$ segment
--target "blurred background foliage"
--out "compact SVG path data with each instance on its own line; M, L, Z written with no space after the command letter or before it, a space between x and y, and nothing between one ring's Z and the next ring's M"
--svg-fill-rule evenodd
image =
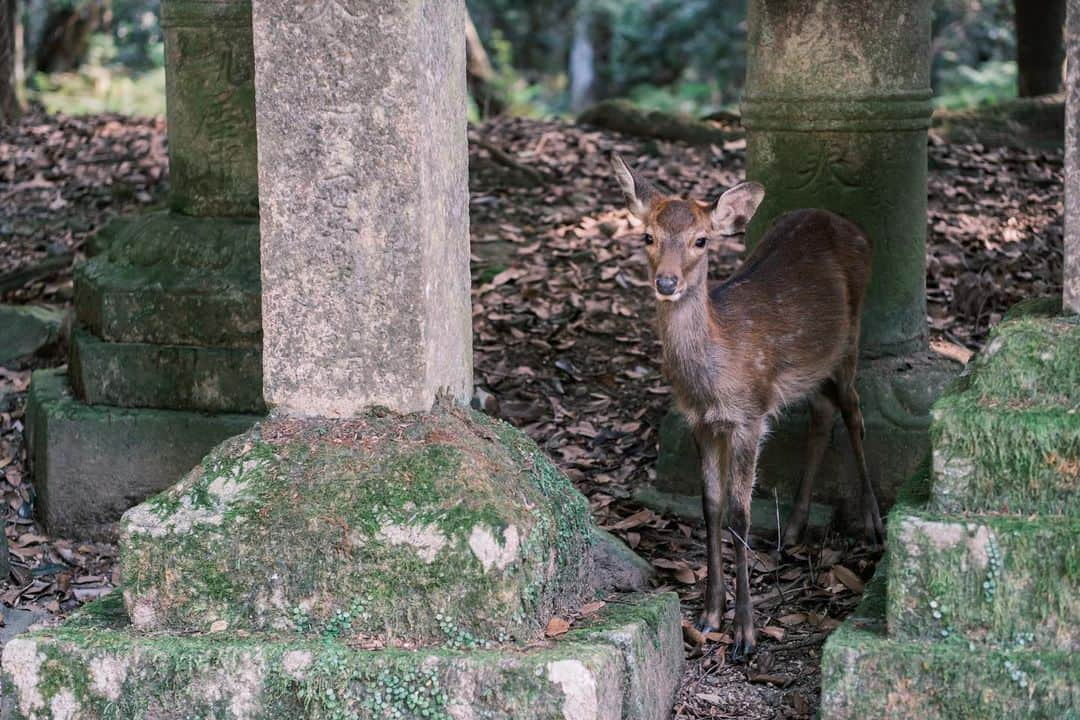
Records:
M526 116L565 116L575 114L596 101L623 96L647 108L703 116L722 110L737 110L745 72L746 0L466 0L487 58L489 83L499 97L499 110ZM111 111L133 114L156 114L164 111L164 72L158 0L22 0L28 95L54 110L76 113ZM939 107L966 108L995 103L1016 96L1017 74L1013 0L936 0L933 23L933 85ZM491 107L471 106L474 120Z

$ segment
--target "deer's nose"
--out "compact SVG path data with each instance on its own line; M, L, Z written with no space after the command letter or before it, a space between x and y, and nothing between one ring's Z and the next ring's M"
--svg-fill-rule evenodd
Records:
M658 275L655 282L657 290L661 295L672 295L675 291L679 280L675 276L665 275Z

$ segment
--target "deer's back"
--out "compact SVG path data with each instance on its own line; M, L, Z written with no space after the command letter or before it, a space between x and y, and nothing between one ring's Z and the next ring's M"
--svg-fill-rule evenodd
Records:
M797 210L779 217L738 270L727 281L711 290L711 306L719 327L723 327L735 356L730 361L760 385L763 403L770 412L810 391L829 375L857 341L857 323L870 272L871 246L865 234L854 224L830 212L819 210Z

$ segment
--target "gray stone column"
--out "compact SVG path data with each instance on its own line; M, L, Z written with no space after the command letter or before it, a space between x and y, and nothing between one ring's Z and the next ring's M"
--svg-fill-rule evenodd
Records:
M254 72L250 0L163 0L161 13L165 33L167 106L171 177L170 210L115 220L93 239L92 258L74 270L76 326L72 334L68 379L52 371L36 374L30 394L28 431L38 494L38 513L51 532L77 536L93 534L133 504L172 483L217 442L250 426L264 410L261 383L258 201L254 112Z
M804 207L827 208L860 224L873 242L873 271L862 317L859 389L866 426L866 455L880 500L890 505L900 485L914 472L929 450L930 405L959 367L928 352L925 297L926 179L926 131L930 118L930 0L887 0L865 3L837 0L803 3L786 0L750 0L747 83L742 111L747 134L747 177L765 185L765 198L746 234L751 248L780 214ZM781 420L764 448L760 466L762 485L782 487L781 498L791 493L802 471L807 420L802 408L795 407ZM657 484L659 490L681 494L698 493L697 450L680 417L674 411L663 422ZM839 418L819 476L816 495L843 512L856 496L854 459Z
M347 416L376 404L400 411L429 410L440 391L460 401L468 398L472 380L467 196L468 192L463 29L460 7L436 13L432 3L327 3L261 2L255 15L262 224L262 252L265 397L270 406L296 415ZM281 33L289 25L309 28L303 33ZM297 134L295 124L301 116L310 130ZM454 23L448 27L429 13Z
M1067 0L1065 37L1066 45L1066 181L1066 211L1065 215L1063 299L1065 309L1080 314L1080 0Z

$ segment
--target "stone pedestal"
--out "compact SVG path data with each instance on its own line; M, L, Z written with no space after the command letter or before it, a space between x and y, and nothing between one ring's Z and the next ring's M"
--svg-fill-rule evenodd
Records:
M972 718L1067 717L1075 712L1080 674L1080 599L1079 551L1076 538L1080 537L1080 419L1075 412L1080 384L1080 318L1007 320L996 328L986 349L971 364L971 373L934 405L932 462L906 486L890 516L887 552L859 609L828 640L823 655L821 718Z
M326 3L254 0L260 158L264 394L272 414L249 430L220 444L175 486L124 513L120 550L124 598L101 601L62 626L17 639L4 648L2 687L9 704L26 716L189 718L548 718L661 720L669 716L682 669L681 614L674 594L645 594L650 568L616 539L592 526L588 502L527 436L506 424L464 407L471 376L463 1L345 0ZM546 632L554 617L575 621L570 632Z
M54 401L33 403L31 423L37 429L31 438L39 514L51 533L66 535L98 534L102 523L116 520L125 508L170 485L217 442L252 424L264 411L261 384L261 323L257 173L254 112L254 75L250 0L167 0L161 4L165 32L167 99L171 181L170 210L115 221L90 244L93 257L75 269L76 327L72 335L69 370L72 393L53 387L59 380L51 376L39 394ZM150 428L133 443L131 425ZM75 493L82 499L68 508L57 505ZM125 448L129 450L99 461L109 449Z
M880 500L888 504L928 451L929 406L960 367L927 352L925 285L926 179L926 133L932 109L929 79L930 1L891 0L861 4L832 0L814 3L755 0L750 3L747 82L742 111L747 134L747 178L764 184L766 195L747 231L747 246L752 248L776 217L797 208L825 208L857 222L868 234L873 244L873 270L862 319L859 391L866 424L866 457ZM805 457L806 410L795 407L780 422L764 447L759 473L762 485L795 491ZM853 456L838 413L829 448L820 472L816 495L843 512L857 495ZM699 485L692 439L671 427L679 421L668 419L662 437L676 440L661 444L657 480L658 490L684 492Z

